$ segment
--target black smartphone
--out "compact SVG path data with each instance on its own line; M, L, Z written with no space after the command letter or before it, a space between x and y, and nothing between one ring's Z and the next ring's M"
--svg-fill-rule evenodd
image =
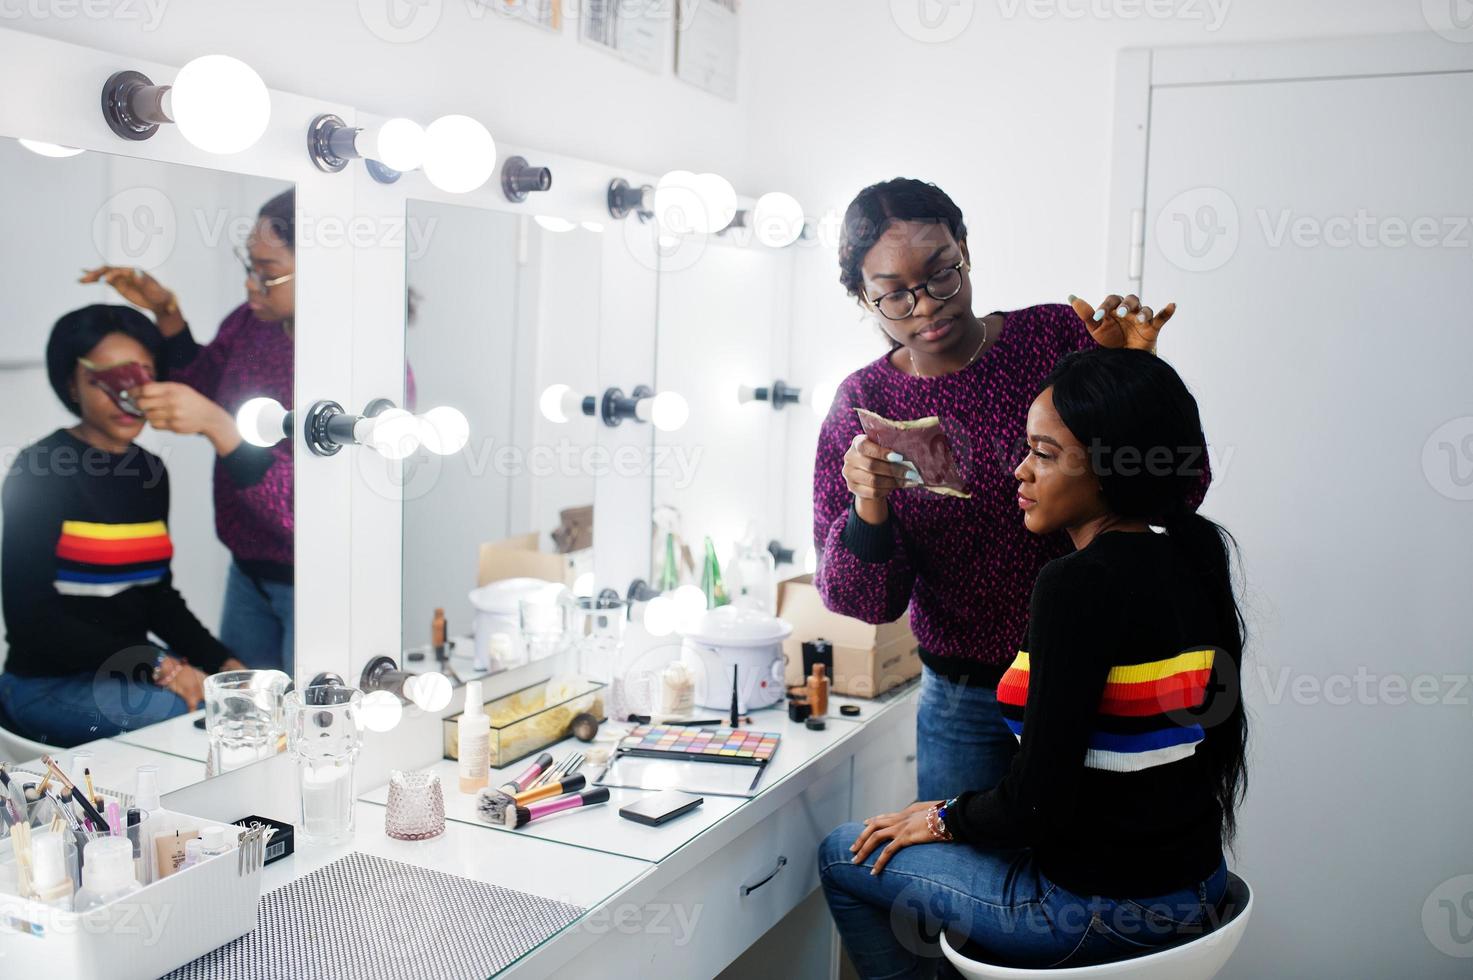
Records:
M704 798L673 790L668 790L652 794L619 809L619 816L650 826L658 826L694 809L703 803Z

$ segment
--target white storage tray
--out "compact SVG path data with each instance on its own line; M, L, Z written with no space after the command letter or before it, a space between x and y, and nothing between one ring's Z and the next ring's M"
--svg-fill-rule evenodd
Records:
M17 896L0 894L0 957L6 977L106 978L110 980L152 980L256 929L262 878L259 862L241 874L238 848L144 887L128 897L82 913L66 912ZM168 811L157 811L152 817L171 827L200 827L215 823ZM242 828L227 828L239 834Z

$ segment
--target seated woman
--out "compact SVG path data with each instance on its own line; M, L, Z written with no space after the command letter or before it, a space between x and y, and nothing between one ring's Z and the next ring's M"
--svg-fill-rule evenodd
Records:
M1021 748L998 787L930 801L834 830L819 848L821 882L844 943L862 978L922 977L936 973L939 931L991 962L1027 968L1085 964L1120 958L1161 945L1208 921L1227 884L1223 848L1231 839L1245 781L1245 716L1236 685L1245 631L1230 580L1228 533L1190 507L1206 457L1197 404L1174 369L1148 352L1098 348L1064 357L1028 411L1026 456L1015 471L1024 523L1034 535L1066 528L1078 550L1045 565L1032 592L1027 641L996 689L1001 709Z
M80 418L75 426L55 432L20 452L3 483L0 582L9 651L0 680L0 710L6 727L32 739L64 747L111 736L192 710L201 702L204 673L241 666L192 614L170 579L172 544L168 533L169 483L163 460L133 443L144 425L125 392L152 378L163 337L148 317L126 306L92 305L64 315L55 324L45 353L51 386L66 407ZM151 633L167 644L168 653L151 644Z

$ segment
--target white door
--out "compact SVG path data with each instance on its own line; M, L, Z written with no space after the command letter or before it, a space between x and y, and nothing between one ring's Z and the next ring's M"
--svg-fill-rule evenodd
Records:
M1245 682L1252 727L1250 784L1234 866L1257 891L1257 912L1225 977L1468 976L1473 954L1473 506L1473 114L1473 74L1456 72L1161 85L1159 64L1150 104L1141 295L1150 303L1179 302L1161 349L1197 393L1217 475L1203 511L1235 533L1243 553L1251 634Z

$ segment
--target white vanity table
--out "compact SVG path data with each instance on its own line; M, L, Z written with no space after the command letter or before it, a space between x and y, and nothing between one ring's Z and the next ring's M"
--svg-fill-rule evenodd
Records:
M475 819L473 797L456 791L454 764L440 759L439 745L426 743L422 766L440 771L446 796L447 832L432 842L400 842L383 833L385 785L360 786L355 840L346 846L316 847L299 842L293 855L267 867L262 887L269 892L355 851L572 903L588 911L498 975L519 978L571 975L714 977L749 948L780 972L785 962L834 963L832 929L807 930L801 947L786 933L782 943L761 944L764 935L817 889L816 846L835 825L905 805L913 797L916 682L875 702L834 696L825 731L789 722L780 707L752 712L753 729L782 732L783 742L752 799L707 796L702 807L659 828L647 827L619 817L616 809L642 792L614 788L609 804L547 818L516 831L494 828ZM116 739L88 744L106 771L120 774L146 763L158 764L167 806L222 821L255 814L296 822L295 780L289 755L201 783L205 737L186 716L132 739L149 741L148 747ZM570 739L548 750L559 758L582 744ZM523 769L526 760L492 774L493 784ZM837 714L842 704L857 704L862 714L852 719Z

